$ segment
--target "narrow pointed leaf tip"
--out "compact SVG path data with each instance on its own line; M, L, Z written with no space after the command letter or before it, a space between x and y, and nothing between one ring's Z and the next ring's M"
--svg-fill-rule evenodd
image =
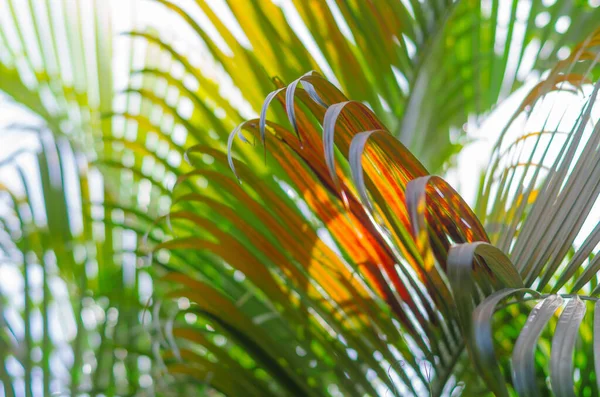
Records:
M508 257L500 250L488 243L482 242L455 245L451 248L448 257L448 276L463 323L464 330L469 330L470 326L472 307L472 301L476 293L475 284L478 280L473 280L472 273L477 271L476 266L481 258L485 272L497 280L495 285L513 288L523 288L523 282L518 272ZM488 279L478 279L486 283ZM479 288L486 286L479 284Z
M580 325L585 315L586 311L585 303L577 297L575 299L571 299L563 311L559 319L552 342L550 369L550 373L552 389L556 396L565 397L575 397L573 371L573 358L575 345Z
M514 347L512 357L512 372L513 386L519 395L528 396L540 396L540 391L536 383L535 364L535 360L534 356L538 341L542 333L549 321L554 315L556 311L563 303L563 298L557 295L552 295L536 305L532 310L528 317L527 321L520 334Z
M268 109L271 103L276 96L283 91L286 90L286 86L275 90L268 94L261 108L259 123L260 137L262 144L266 146L266 118Z
M492 331L492 318L496 310L497 305L503 300L516 295L521 295L528 292L534 296L539 296L540 294L533 290L523 288L515 289L508 288L495 292L489 296L473 311L472 318L472 338L467 338L468 345L476 366L478 370L481 374L490 390L498 396L505 397L509 395L502 373L499 366L494 347L494 341Z
M349 161L352 178L362 202L371 212L375 209L368 195L364 179L364 174L362 162L365 146L369 138L375 133L388 133L384 130L374 130L358 133L352 140L349 152ZM329 163L334 168L334 160L329 159L328 165Z
M242 130L250 123L256 123L257 120L248 120L240 124L229 134L227 144L227 158L229 166L239 183L242 182L236 171L236 169L234 164L232 150L234 141L236 137L237 137L245 143L250 143L243 135Z

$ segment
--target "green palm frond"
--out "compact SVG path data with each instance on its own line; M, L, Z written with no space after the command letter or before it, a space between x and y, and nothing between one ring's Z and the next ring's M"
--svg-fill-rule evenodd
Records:
M10 147L23 148L1 159L0 171L3 177L1 222L4 239L0 256L7 273L6 285L21 283L23 304L14 305L15 292L2 293L8 302L3 310L6 347L2 349L2 390L6 396L99 393L130 395L148 392L152 355L150 337L142 321L148 299L152 292L147 271L137 271L148 264L140 243L157 214L139 211L111 173L99 160L111 155L116 145L107 144L113 135L113 122L102 115L113 110L114 91L111 6L106 2L90 1L24 2L8 0L0 3L2 26L0 30L0 89L10 98L3 103L8 124L0 126L0 139ZM130 196L137 197L137 186Z
M397 369L392 358L382 361L399 379L388 384L385 367L367 365L378 377L373 384L404 393L441 395L454 385L446 385L447 377L464 358L462 337L476 366L460 375L471 381L466 390L472 393L487 387L503 395L506 381L489 355L491 336L486 339L479 327L486 325L479 313L490 319L499 296L522 295L528 286L542 289L563 260L589 210L598 197L594 184L586 194L576 187L594 178L597 161L588 155L597 149L593 132L580 158L575 156L595 102L595 92L550 170L557 177L545 177L531 208L522 190L510 198L526 208L520 211L524 224L519 235L501 236L514 231L511 225L504 225L492 240L508 245L507 255L491 245L480 223L452 188L439 177L430 177L414 157L394 139L371 111L361 103L350 101L316 74L311 72L268 98L260 118L243 123L230 134L229 152L238 137L246 143L262 141L283 171L256 180L249 168L201 144L187 151L191 163L199 168L178 182L202 176L206 182L192 188L175 186L176 202L169 219L178 237L156 248L187 251L210 250L212 258L199 257L191 263L203 263L198 276L221 288L209 290L212 297L194 301L194 291L208 287L205 280L200 285L187 280L195 276L166 276L188 286L179 294L198 306L200 316L188 317L180 325L187 330L194 324L198 334L214 333L233 343L222 348L233 350L239 341L229 330L249 327L241 320L258 322L266 316L274 316L263 332L253 331L244 336L263 339L267 333L280 334L274 320L280 318L292 334L317 326L314 336L333 328L335 339L343 339L350 360L342 366L348 372L355 356L358 375L372 352L361 343L375 346L383 336L390 351L398 350L403 364ZM276 211L288 194L304 217L316 222L303 224L302 235L316 234L325 225L333 242L335 256L303 255L289 239L289 232L299 227L286 221L291 215ZM298 335L293 339L298 345L279 345L282 368L296 368L303 384L316 383L308 390L328 387L325 367L319 373L326 378L320 381L310 377L310 366L303 371L295 348L307 351ZM526 110L561 81L577 86L588 81L586 76L571 74L564 78L553 71L548 81L533 90L520 110ZM291 130L264 119L269 101L278 99L288 114ZM374 320L360 323L372 299L386 303L392 316L380 325ZM360 242L368 232L372 240L361 249L375 248L390 257L390 266L382 259L359 259ZM578 67L593 68L596 56L573 57L567 65L569 74ZM218 270L207 277L203 266L213 261L232 267L230 281ZM284 381L267 363L257 362L246 369L252 374L262 368L276 380ZM343 388L342 395L369 393L350 375L351 384ZM351 284L358 275L369 289L364 306L358 298L363 294ZM235 185L235 178L224 184L221 176L228 162L243 185ZM345 282L339 293L335 282L318 273L319 263L327 263L322 270ZM213 312L207 304L229 298L226 312ZM185 375L202 379L217 370L211 366ZM402 338L398 341L380 330L401 328ZM572 331L557 330L560 340L572 343ZM507 198L492 201L492 210L504 210ZM595 50L594 38L579 48L583 54ZM259 265L279 276L265 284L271 275L256 273ZM527 224L551 222L529 235ZM297 380L280 386L292 393L300 387ZM473 380L472 369L482 371L486 384ZM572 380L568 366L561 366L560 378ZM346 275L336 256L345 259L351 267ZM296 293L283 298L277 283ZM287 317L289 310L307 314L305 318ZM307 250L318 239L314 237L299 246ZM263 310L247 305L249 300L262 302ZM221 203L208 198L216 187ZM556 245L562 229L570 238ZM352 296L352 305L346 306L343 290ZM553 211L559 216L543 217L539 212ZM347 358L331 351L336 363ZM577 217L568 217L574 201ZM343 219L348 219L352 226L342 230ZM331 312L342 315L335 325ZM551 365L565 359L564 355L553 359ZM541 266L552 259L545 274ZM222 325L227 322L226 333L214 324ZM237 273L239 288L232 288ZM416 357L423 357L428 364L424 366ZM492 211L488 218L502 216ZM304 281L302 270L311 277ZM538 180L533 179L529 194ZM405 357L406 348L413 359Z
M3 373L11 376L2 382L5 395L24 395L76 394L95 391L126 393L139 387L138 377L143 374L138 367L138 360L150 360L151 354L148 335L139 319L145 304L138 291L140 276L136 274L137 261L145 259L145 255L139 253L134 236L139 223L129 214L123 217L122 210L99 212L102 207L110 202L110 190L104 181L96 179L99 175L96 167L90 167L80 153L76 153L65 139L53 140L47 130L31 130L31 134L39 136L40 151L36 154L18 153L3 165L2 170L18 174L18 182L2 189L4 203L8 209L0 218L10 239L2 244L3 271L6 275L8 284L22 283L24 306L3 322L10 331L7 348L2 350ZM18 362L23 369L22 375L7 364L10 360ZM97 201L102 190L106 194L105 201ZM126 373L112 371L113 368L126 368ZM24 389L10 390L23 383ZM12 292L5 299L16 299ZM22 164L26 159L28 165L25 170ZM109 246L112 239L119 242ZM17 133L26 134L21 128ZM40 202L33 197L42 197Z
M14 98L18 103L27 107L46 121L54 133L67 133L72 134L84 132L87 144L92 129L101 129L105 135L110 136L110 123L100 121L99 114L111 111L113 94L112 55L112 38L110 8L108 2L88 1L79 2L61 1L51 5L42 1L19 2L12 0L2 2L3 25L0 31L0 50L2 54L2 78L0 89ZM88 18L88 11L92 18Z
M594 124L596 96L599 10L591 2L547 1L310 1L142 1L136 7L154 6L174 20L193 50L186 52L156 29L134 28L118 38L127 46L126 89L115 89L112 6L102 1L50 2L5 0L0 6L0 90L40 119L34 171L20 171L19 152L0 162L2 169L16 172L17 189L7 185L0 237L1 259L20 271L24 282L23 333L14 330L14 319L1 310L0 380L6 395L19 394L20 380L26 396L62 392L113 395L165 394L249 396L478 395L492 391L500 395L551 390L557 395L595 393L597 327L584 303L596 300L598 260L593 255L600 238L597 225L581 245L576 243L599 195L598 131ZM523 84L532 71L544 74L509 121L495 148L473 212L445 179L429 173L446 169L466 137L451 135L474 116L479 118ZM554 92L590 95L572 129L545 124L537 131L526 131L520 123L539 109ZM53 307L60 298L74 324L75 336L61 344L52 338ZM73 357L63 378L52 354L65 349ZM67 297L59 298L51 287L53 279L67 286ZM31 277L42 269L41 305ZM42 318L41 341L35 330L39 310ZM16 359L25 370L20 374L10 367ZM34 385L41 369L42 394ZM42 350L40 361L30 352ZM554 314L566 302L559 318Z
M231 134L232 139L250 132L258 142L265 124L266 146L284 171L258 180L244 164L238 163L234 167L243 184L237 185L233 175L227 179L228 163L235 164L222 153L204 145L193 146L187 153L190 163L199 167L180 180L174 191L176 199L168 220L178 238L155 247L158 251L167 248L179 255L192 255L181 261L170 261L186 266L165 278L186 285L178 294L197 305L191 325L187 316L173 332L195 325L195 334L205 335L207 326L214 330L213 338L224 337L232 343L215 347L235 351L241 346L253 356L256 348L248 346L247 337L263 354L278 357L279 361L259 361L246 369L250 379L265 371L288 393L301 390L308 395L320 395L334 384L347 395L378 394L396 387L390 373L402 383L400 390L417 394L427 389L429 382L413 349L421 349L423 357L428 360L439 353L437 343L429 345L428 340L444 339L446 354L439 365L429 363L436 371L449 373L460 348L456 326L446 311L449 330L436 328L430 315L437 316L423 294L441 285L449 293L436 271L425 277L417 247L407 226L408 212L403 203L379 201L390 206L382 209L395 227L393 237L377 231L384 225L373 223L349 183L349 175L328 167L321 154L324 148L335 148L322 139L331 139L347 148L359 129L372 124L392 150L398 174L380 174L380 170L369 168L369 183L378 183L382 195L393 198L415 176L425 175L425 170L382 126L367 107L357 102L346 102L340 91L313 73L300 82L312 85L313 99L296 86L294 118L299 136L274 123L257 119L244 123ZM382 164L382 151L369 147L364 155L376 164ZM393 264L402 259L421 275L395 269ZM220 368L197 368L195 378L202 379ZM313 116L324 119L323 138L314 124ZM365 378L365 363L378 378L370 381ZM332 105L325 110L319 104L333 102L347 106L344 114L342 106ZM400 321L409 333L401 336L395 319ZM214 386L228 394L236 395L215 380ZM293 368L298 379L285 380L291 375L281 376ZM389 238L409 242L401 245L386 243ZM372 356L374 347L383 357L382 363ZM462 232L447 218L449 231ZM327 228L329 244L318 233ZM275 351L264 353L265 345L278 347ZM408 373L409 367L419 375L413 380ZM300 101L314 113L301 111ZM236 380L227 380L226 387L235 387ZM397 246L406 248L402 254L394 251ZM409 288L419 296L411 299ZM236 387L243 388L244 375ZM382 186L399 186L387 191ZM295 237L289 234L295 230L301 232ZM451 187L438 183L450 193ZM194 184L183 184L191 180L199 181ZM251 209L239 213L236 208ZM424 329L427 339L418 333ZM440 302L443 297L432 295ZM284 101L282 90L278 98Z
M509 395L505 385L512 375L512 384L519 395L538 395L550 387L556 396L593 395L597 390L597 378L592 367L598 358L593 345L596 335L590 311L586 314L587 303L597 301L597 267L593 251L598 245L598 225L593 225L582 235L584 223L597 219L593 209L600 192L597 185L598 141L600 134L594 118L598 88L598 83L587 94L570 132L562 137L558 128L541 133L525 133L514 142L532 140L533 149L524 150L524 145L508 145L508 152L499 141L496 150L497 156L491 165L480 198L480 211L495 231L491 238L509 254L523 278L525 286L530 289L506 289L490 296L473 312L475 347L475 356L485 364L481 366L488 382L497 395ZM550 75L566 72L558 83L555 78L539 84L518 111L533 114L548 98L539 91L570 90L569 86L586 93L581 85L589 81L585 74L574 73L579 69L590 72L597 63L598 32L582 43L572 58L556 67ZM513 323L530 309L530 313L517 339L503 341L502 351L504 355L498 358L494 352L494 327L502 329L499 318ZM543 368L550 381L548 385L537 382L536 368ZM499 364L507 365L506 359L512 354L512 371L499 372ZM538 301L532 309L522 302ZM517 297L510 303L500 306L501 301ZM556 320L555 313L560 307L562 311ZM547 117L543 128L550 124ZM577 237L585 241L576 244Z
M357 1L289 1L278 6L269 1L225 2L217 6L204 1L189 3L154 0L190 29L186 39L216 63L220 72L216 77L197 69L186 60L182 62L186 72L198 79L203 101L213 102L221 99L221 94L204 86L225 79L230 79L248 105L258 113L264 98L274 88L271 82L273 76L289 82L308 70L317 70L333 81L351 98L367 104L389 129L433 171L441 170L467 139L463 136L457 141L450 139L449 129L462 127L470 115L483 114L520 85L531 71L548 69L573 46L594 30L600 11L583 2L558 1L548 6L540 0L526 4L515 0L500 2L381 1L368 3ZM165 51L178 58L184 56L155 35L134 33L150 42L160 42ZM236 114L227 112L227 117L236 120Z

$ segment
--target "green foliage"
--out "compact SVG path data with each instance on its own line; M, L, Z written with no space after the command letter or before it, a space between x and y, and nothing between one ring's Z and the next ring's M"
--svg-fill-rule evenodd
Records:
M556 395L596 395L600 323L595 312L600 226L582 230L600 194L600 165L596 106L599 9L587 2L557 1L548 6L543 1L291 1L278 4L267 0L207 2L130 1L132 15L151 6L177 23L176 34L195 47L188 52L162 34L161 20L152 28L135 25L115 30L114 17L124 11L123 5L99 0L4 2L0 3L0 90L26 114L1 130L0 136L31 136L34 143L0 160L6 185L1 185L0 262L22 286L23 305L15 304L13 293L0 290L0 381L5 395L153 395L304 396L541 394L550 387ZM473 212L446 181L429 173L447 170L466 139L459 129L471 118L478 119L522 85L527 76L539 81L509 121L495 147ZM538 113L557 90L586 98L568 134L549 122L532 132L524 122ZM124 47L125 59L117 57L116 46Z

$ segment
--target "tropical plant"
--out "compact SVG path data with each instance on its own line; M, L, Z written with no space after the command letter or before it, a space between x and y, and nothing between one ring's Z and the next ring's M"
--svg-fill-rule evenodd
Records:
M589 226L600 190L600 152L597 109L598 9L593 2L547 1L281 1L131 1L132 16L150 7L176 22L179 33L195 50L185 52L178 41L165 39L158 22L153 29L131 23L116 40L111 35L123 5L92 0L4 2L0 3L0 89L10 97L12 118L1 134L33 141L0 160L5 181L0 248L3 272L12 276L2 286L0 380L5 395L218 395L239 396L486 395L537 395L549 389L556 395L598 395L600 320L585 309L597 300L599 225ZM481 181L474 212L445 180L429 173L452 169L454 155L466 141L461 125L484 114L526 81L536 81L502 132ZM556 104L571 92L581 110L573 120L555 120Z
M1 23L0 36L0 86L3 108L2 144L15 147L2 160L2 245L2 307L1 390L5 396L34 396L94 394L119 395L133 394L148 386L153 355L149 336L142 324L142 313L152 292L150 276L142 269L146 254L139 254L136 235L144 233L157 215L153 208L134 207L140 217L131 222L132 215L127 209L137 194L138 185L128 194L115 180L108 182L115 172L100 166L96 158L117 128L101 115L113 109L114 98L112 56L113 33L109 22L113 7L107 2L29 2L1 1L0 6Z

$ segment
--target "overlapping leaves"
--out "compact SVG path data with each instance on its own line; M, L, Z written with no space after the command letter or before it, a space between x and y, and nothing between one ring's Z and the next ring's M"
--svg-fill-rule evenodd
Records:
M203 280L209 268L224 268L230 277L214 272L204 283L190 284L177 295L190 299L193 289L208 288L213 299L229 299L226 313L217 314L202 300L185 327L187 344L193 334L211 335L213 344L225 335L223 349L236 356L240 347L249 354L264 343L265 335L296 334L295 344L278 348L283 369L295 368L300 378L279 386L293 393L299 382L310 385L304 393L317 393L333 383L348 395L364 393L372 383L380 394L378 383L402 393L447 393L454 386L445 382L451 372L468 381L469 393L488 387L500 394L506 389L504 376L496 366L490 324L497 304L509 295L521 297L534 282L544 283L543 273L531 274L513 250L507 250L510 257L491 245L482 226L457 193L439 177L428 176L423 166L389 133L368 107L348 99L313 71L267 97L260 118L243 123L229 135L228 157L201 144L188 150L188 157L198 168L178 182L201 176L207 179L207 187L175 188L178 199L168 221L190 225L186 234L158 247L177 250L206 252L198 257L208 265L197 277ZM568 194L579 192L573 208L589 211L597 196L594 189L584 194L573 187L592 178L597 162L588 156L574 157L595 100L595 90L574 130L551 169L558 177L543 179L541 192L553 192L559 201L553 204L561 214L572 199ZM576 297L567 306L557 329L551 362L554 390L564 394L573 387L569 357L583 309ZM267 161L274 159L284 171L258 179L249 168L233 159L237 139L266 151ZM551 195L531 202L519 191L517 203L526 222L550 221L574 239L581 222L567 218L536 218L536 206L547 206ZM563 88L560 81L579 85L588 81L580 75L554 73L525 100L532 104L552 89ZM265 119L272 101L279 100L289 119L290 130ZM246 375L250 379L265 370L277 384L280 369L267 366L268 361L248 364ZM487 385L480 384L469 370L460 371L464 343ZM538 244L552 243L552 226L541 236L522 233L510 247L533 248L522 242L540 237ZM531 258L544 263L549 257L562 264L571 239L553 252L540 251ZM236 332L252 323L265 330L247 341ZM372 369L378 377L365 384L357 384L349 369L357 374ZM297 358L313 354L320 369L318 376ZM229 164L243 184L236 185L234 175L226 182L216 179ZM199 365L193 375L201 379L220 369ZM224 202L218 203L207 197L205 189L216 186ZM583 151L595 152L597 135L594 131ZM376 346L384 361L374 363L368 346ZM526 330L519 344L531 349L530 338ZM378 314L368 309L377 302L386 304ZM342 379L333 377L339 363L344 362ZM317 346L305 333L327 343ZM595 245L591 240L582 247L589 253ZM521 375L514 378L515 387L522 388ZM586 55L571 62L595 60ZM394 375L388 380L382 362ZM212 385L226 393L225 386L217 382ZM197 160L210 156L209 166ZM579 252L576 257L580 264L586 254ZM228 221L226 225L216 223L216 218ZM280 211L282 207L294 209L288 213ZM186 228L176 226L177 234ZM403 363L395 366L393 358ZM341 351L335 348L341 340Z
M549 114L543 121L543 133L523 133L512 144L498 143L482 191L479 211L494 231L492 238L510 256L523 278L526 289L506 289L491 295L474 312L475 357L483 362L482 371L491 389L498 395L509 395L505 384L512 372L512 386L519 395L538 395L548 387L537 382L540 368L547 374L553 392L560 396L583 395L597 390L597 381L592 368L598 359L592 336L592 316L585 317L587 302L596 301L597 267L592 253L598 244L598 225L583 226L594 219L594 207L600 192L597 185L598 145L600 134L595 119L599 84L589 85L598 60L598 32L583 42L566 62L558 64L525 100L518 113L507 127L506 132L522 113L535 114L537 108L554 99L546 93L554 91L572 91L576 97L586 92L570 130L562 137L559 129L565 123L552 126ZM501 327L492 317L498 309L503 320L515 323L528 308L522 301L539 301L532 310L512 348L512 371L501 375L494 349L492 324ZM547 324L555 322L554 313L562 306L562 311L555 327L547 334ZM499 304L509 298L517 298L507 305ZM575 366L580 375L574 376ZM526 140L532 145L527 149ZM544 345L551 339L551 346Z
M125 151L122 146L134 146L129 142L121 146L113 135L123 134L123 126L114 124L101 113L110 113L114 97L112 11L109 2L88 1L26 2L9 0L0 2L0 85L3 117L0 126L0 139L4 150L0 165L2 181L0 218L2 239L0 254L3 275L1 315L2 319L1 380L0 393L7 396L20 395L29 396L90 393L127 394L152 389L144 379L150 376L152 357L148 332L142 325L142 312L152 291L148 273L136 269L145 265L146 253L140 253L139 243L156 216L158 198L145 212L139 183L132 186L130 172L114 172L110 167Z
M338 85L350 98L367 104L384 124L432 171L441 171L465 141L464 137L450 139L449 128L461 128L470 115L482 114L521 85L531 71L549 69L573 47L595 29L600 10L585 2L557 1L551 4L541 0L528 2L510 1L406 1L388 0L366 3L359 1L289 1L278 5L262 0L248 2L228 1L217 4L203 0L192 3L164 0L155 0L165 11L173 13L186 29L186 42L194 43L201 52L216 63L219 73L203 73L183 57L185 71L199 80L202 101L220 102L222 95L212 86L219 81L231 81L250 108L257 112L267 92L271 91L273 75L289 83L308 70L316 69ZM184 56L158 35L133 33L149 42L158 43L168 52L180 58ZM227 117L235 120L234 114L227 112Z
M69 57L59 57L47 42L38 43L44 65L33 65L21 52L32 47L17 45L0 31L1 88L43 118L54 134L70 133L80 150L85 141L103 175L105 198L94 207L105 216L94 221L103 232L101 278L111 287L115 237L123 226L111 223L127 212L127 228L155 251L155 270L170 287L150 315L157 332L154 348L166 347L164 380L188 378L229 395L260 395L385 394L388 389L403 394L449 394L459 381L467 383L466 393L485 389L463 352L464 339L472 356L484 354L469 313L486 296L506 285L520 298L523 285L556 294L562 288L584 289L595 282L596 259L580 270L599 241L597 227L564 268L575 234L598 192L585 188L596 177L596 140L580 158L575 148L589 140L576 131L549 177L530 161L525 164L535 175L532 183L518 185L520 164L492 166L476 210L488 233L448 183L428 172L393 136L399 136L426 163L439 170L454 150L447 133L450 126L461 126L469 114L482 113L517 86L532 65L543 69L591 30L598 13L586 3L546 2L490 2L294 2L294 7L316 43L317 52L290 21L289 9L266 1L226 2L242 31L243 41L216 8L200 0L193 6L206 20L172 2L156 1L182 18L207 49L213 59L257 114L268 92L277 87L257 119L242 124L226 141L225 137L242 119L240 101L225 99L217 81L152 32L130 33L162 58L160 63L135 71L144 78L121 94L127 106L112 107L111 48L96 40L97 81L86 75L86 58L77 29L68 33ZM579 87L595 77L578 60L594 61L595 35L576 48L526 100L521 110L527 111L549 88ZM552 363L565 362L573 339L573 327L556 329L559 356ZM284 87L274 74L288 82L314 67L323 69L355 102L313 72ZM149 221L165 211L172 181L177 180L172 213L150 225ZM103 3L97 2L96 37L104 36ZM582 306L576 298L567 304L570 320L579 318ZM552 371L568 393L567 370L552 365ZM65 79L57 66L66 61L74 72L74 85ZM503 388L501 372L483 374L492 387ZM48 110L44 90L60 105L58 115ZM530 349L537 332L526 331L520 345ZM578 22L563 32L565 12ZM67 217L65 209L51 212L58 224ZM247 164L226 156L227 145L236 152ZM238 145L237 138L267 147L266 164L262 146ZM493 371L495 361L488 355L481 359ZM510 265L509 256L524 277L524 283ZM63 118L74 120L78 121L64 131ZM233 162L241 186L227 168ZM112 348L104 346L107 358L113 360ZM178 91L174 101L167 97L173 88ZM189 118L181 109L192 103ZM42 18L36 13L37 38ZM59 263L71 263L68 251ZM177 298L177 308L169 307L170 298ZM486 299L478 309L492 307ZM136 303L131 320L140 313ZM544 131L531 137L557 134ZM507 29L496 28L506 19ZM141 97L141 107L131 105ZM190 163L179 163L185 154Z
M187 150L187 156L198 168L177 181L175 206L167 219L178 237L155 248L197 257L187 261L200 274L184 278L186 286L178 295L194 302L193 332L185 331L186 346L191 335L212 335L213 340L224 336L228 342L220 348L235 355L240 347L251 357L256 349L271 359L248 366L238 386L265 370L281 388L319 394L334 383L344 394L381 393L387 388L419 395L432 386L436 394L453 387L445 382L464 351L460 327L467 331L471 318L456 318L452 296L459 290L468 302L479 299L475 285L485 291L502 286L521 287L521 279L507 259L491 246L481 225L457 193L439 177L429 177L420 163L397 141L366 106L348 99L316 73L309 73L266 99L261 118L243 123L230 134L229 149L235 149L235 138L268 146L267 161L275 160L284 172L259 179L243 164L202 144ZM272 100L279 100L289 116L292 132L264 117ZM283 383L277 374L293 368L300 378ZM220 368L199 365L194 375L201 379ZM451 245L463 243L467 251L447 260ZM241 183L222 175L230 163ZM215 378L214 386L226 393L236 380L221 384ZM198 288L215 298L193 299ZM217 300L228 310L215 312L210 303ZM184 184L191 179L205 179L205 184ZM190 327L177 322L175 334ZM276 352L265 352L265 346L278 346ZM366 371L374 371L376 378L368 381ZM461 285L474 276L473 286ZM214 199L211 189L218 191L220 201ZM382 362L373 355L374 349L384 358ZM172 273L165 279L182 281ZM273 354L280 362L272 368ZM430 369L430 374L424 369L422 359Z

